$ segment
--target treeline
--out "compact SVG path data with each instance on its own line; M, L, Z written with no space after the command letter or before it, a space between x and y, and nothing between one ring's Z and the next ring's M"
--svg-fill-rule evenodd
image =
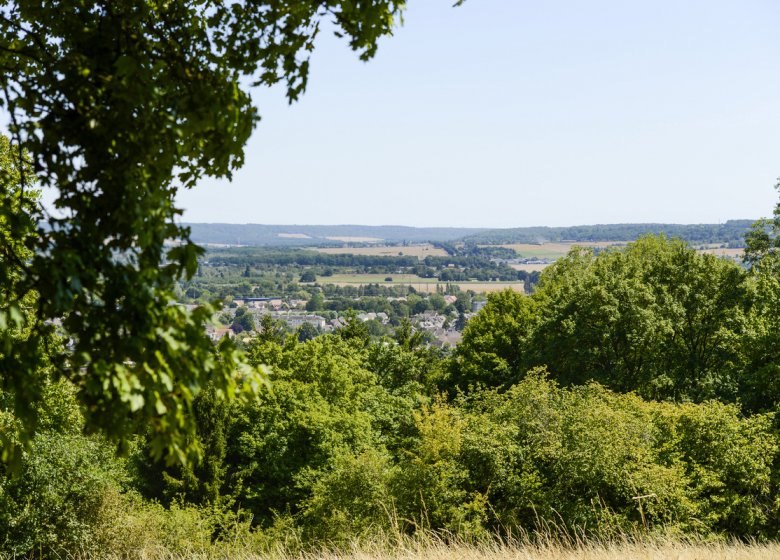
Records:
M634 241L645 235L662 235L679 238L693 244L724 244L734 247L744 247L744 236L750 229L755 220L729 220L722 224L613 224L560 227L529 227L492 230L467 236L463 239L468 243L483 244L533 243L570 241L585 242Z
M348 267L389 267L394 269L400 267L412 267L420 264L416 256L381 256L345 254L332 254L296 249L269 249L247 248L233 248L207 252L203 258L212 266L240 266L281 265Z

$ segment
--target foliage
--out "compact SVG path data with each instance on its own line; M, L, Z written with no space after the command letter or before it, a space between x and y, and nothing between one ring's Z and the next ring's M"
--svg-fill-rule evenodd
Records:
M488 302L482 312L468 322L465 328L463 341L456 349L452 362L451 383L464 389L473 384L482 384L488 386L508 386L517 381L525 373L524 366L528 360L523 358L533 327L535 319L533 308L535 304L534 300L511 290L506 290L488 296Z
M502 394L490 392L470 397L463 438L461 459L471 491L485 493L495 525L532 527L537 520L556 518L573 527L589 527L593 533L615 529L626 531L633 527L690 533L760 534L773 507L769 473L778 445L771 435L771 418L762 415L743 420L737 407L715 403L678 405L643 401L634 395L617 395L595 384L562 390L537 371Z
M23 556L42 548L53 551L99 550L105 543L100 540L102 525L107 522L105 509L110 505L111 496L120 490L127 477L121 466L115 459L111 447L78 435L64 435L46 431L39 434L28 451L23 454L20 476L11 477L4 473L0 477L0 526L4 527L0 541L0 551L10 555Z
M45 363L42 350L49 333L47 321L60 318L75 347L72 353L59 353L52 363L77 386L89 429L100 429L122 443L142 426L151 425L153 456L181 462L198 455L191 412L195 395L209 382L228 398L237 391L236 369L245 378L251 394L259 382L259 373L244 366L242 358L227 339L214 349L203 331L203 324L216 310L206 305L191 314L173 305L176 279L195 276L200 249L189 240L189 229L174 220L180 211L173 205L177 189L193 187L202 176L227 177L243 163L245 143L259 118L247 90L248 84L284 84L289 100L296 100L306 87L310 52L323 20L330 20L364 61L375 54L379 38L392 32L404 2L384 0L365 2L225 3L209 1L158 3L121 1L95 5L69 1L55 6L27 0L9 0L0 7L0 91L14 140L15 178L3 172L0 218L1 235L20 244L3 255L2 280L13 274L13 283L3 283L2 340L8 341L8 329L25 329L24 341L3 352L3 386L17 390L17 412L23 416L25 439L35 424L25 405L38 397L35 383L26 383ZM51 216L37 205L16 202L15 191L25 192L35 180L58 193ZM33 166L34 176L21 164L25 149ZM32 252L20 256L21 246Z
M745 261L753 265L776 266L780 257L780 201L774 208L774 215L773 219L763 219L756 222L746 236L746 240ZM780 193L780 179L775 186L776 190Z

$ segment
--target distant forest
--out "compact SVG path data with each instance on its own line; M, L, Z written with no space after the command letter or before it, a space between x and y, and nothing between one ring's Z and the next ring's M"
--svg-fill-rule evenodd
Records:
M471 243L497 244L516 243L529 243L575 241L579 242L594 241L633 241L644 235L651 234L656 235L661 234L682 239L694 244L707 244L711 243L726 244L733 246L744 246L744 237L755 220L730 220L722 224L612 224L560 227L532 227L491 230L467 236L464 240Z
M646 234L661 234L682 239L693 244L724 244L734 248L744 246L744 237L754 220L728 220L722 224L610 224L561 227L531 227L496 229L460 228L420 228L400 226L360 226L356 225L320 226L242 224L211 224L199 223L185 224L191 229L193 242L204 244L242 245L251 246L335 246L352 245L370 242L381 242L393 244L431 242L483 244L534 243L570 241L583 242L633 241Z

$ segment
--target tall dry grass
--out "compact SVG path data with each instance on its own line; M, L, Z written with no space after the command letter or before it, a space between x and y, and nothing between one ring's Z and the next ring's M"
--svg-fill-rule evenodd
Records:
M623 543L597 544L583 543L575 546L548 544L510 544L502 543L476 545L464 544L428 543L409 544L389 549L384 546L374 547L362 545L339 550L299 553L276 551L261 553L231 549L169 553L155 548L137 550L131 556L110 554L106 556L96 554L67 556L73 560L84 560L137 558L141 560L477 560L714 560L780 560L780 543L687 543L683 542L643 543Z
M775 560L780 558L780 544L751 544L731 543L709 544L667 543L654 544L648 543L627 543L598 545L585 544L578 546L548 545L510 545L502 544L474 546L470 545L428 545L389 551L356 550L315 554L297 557L303 560L315 559L330 560L536 560L617 560L630 559L653 560Z

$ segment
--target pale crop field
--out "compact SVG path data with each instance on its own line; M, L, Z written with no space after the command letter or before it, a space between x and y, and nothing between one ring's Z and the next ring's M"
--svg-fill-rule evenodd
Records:
M509 264L510 268L521 271L532 272L540 272L548 267L553 263L549 263L545 264Z
M443 249L435 247L430 244L418 244L406 246L394 246L380 245L368 247L342 248L317 248L316 250L323 253L332 254L343 254L373 256L413 256L421 260L428 256L442 257L446 257L447 253Z
M565 256L574 246L583 247L591 247L602 248L615 246L617 247L624 246L629 242L621 241L615 241L613 242L587 242L565 243L545 243L539 244L519 243L498 245L501 247L513 249L517 254L519 258L539 258L556 259Z
M744 248L707 248L698 250L699 253L716 255L717 256L728 257L734 259L741 259L744 255Z

